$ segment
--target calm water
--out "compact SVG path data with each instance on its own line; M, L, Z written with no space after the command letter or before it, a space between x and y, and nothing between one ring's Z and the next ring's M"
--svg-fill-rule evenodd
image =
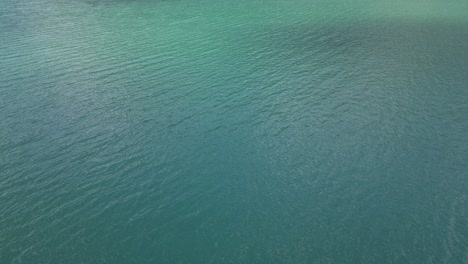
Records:
M424 263L468 263L468 2L463 0L377 0L236 0L1 0L0 5L0 263Z

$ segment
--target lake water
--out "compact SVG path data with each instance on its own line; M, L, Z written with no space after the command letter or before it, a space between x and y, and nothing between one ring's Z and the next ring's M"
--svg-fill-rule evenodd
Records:
M456 0L353 0L234 0L1 0L0 5L0 263L316 263L468 263L468 1Z

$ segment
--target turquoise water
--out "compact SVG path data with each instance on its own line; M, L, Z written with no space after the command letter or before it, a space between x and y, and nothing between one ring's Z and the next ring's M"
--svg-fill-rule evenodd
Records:
M468 263L468 1L417 0L404 1L283 0L198 1L178 0L1 0L0 5L0 263L390 263Z

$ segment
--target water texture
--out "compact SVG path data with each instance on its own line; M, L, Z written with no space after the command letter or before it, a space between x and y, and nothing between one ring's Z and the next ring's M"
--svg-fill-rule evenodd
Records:
M0 263L364 263L468 263L468 2L459 0L374 0L239 0L1 0L0 5Z

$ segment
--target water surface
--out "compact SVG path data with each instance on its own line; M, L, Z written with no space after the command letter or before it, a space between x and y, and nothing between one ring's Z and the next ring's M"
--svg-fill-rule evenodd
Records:
M403 1L337 0L237 0L158 0L3 0L0 4L0 263L423 263L468 263L468 136L468 5L466 1L418 0Z

